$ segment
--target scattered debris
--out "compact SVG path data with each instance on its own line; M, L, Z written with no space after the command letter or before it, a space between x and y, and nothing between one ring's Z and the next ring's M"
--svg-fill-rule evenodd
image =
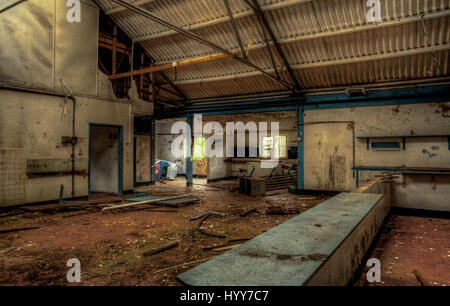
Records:
M214 211L211 211L204 213L200 215L194 217L189 220L192 221L202 218L204 218L211 215L216 215L224 217L228 215L227 213L216 212Z
M159 200L160 198L160 195L139 195L135 197L127 197L126 200L128 201L135 202L139 202L153 200L158 200L157 202L151 203L153 205L164 206L168 207L177 208L190 204L200 201L200 199L196 197L181 196L181 197L174 199L163 200ZM168 195L171 196L173 195Z
M271 206L266 208L266 215L282 215L299 214L300 212L300 211L296 209L285 209L279 206Z
M229 240L228 243L223 244L219 245L212 246L206 247L203 248L204 251L211 251L209 250L218 251L227 250L232 249L236 247L241 245L241 244L246 241L241 241L241 243L236 243L236 241L233 241Z
M22 214L26 212L27 211L19 211L17 212L13 212L2 214L1 213L0 218L14 216Z
M269 191L279 190L283 189L287 189L292 186L296 186L297 184L297 170L295 166L295 169L290 169L288 173L287 174L279 175L272 175L266 178L266 190Z
M63 203L53 204L34 206L25 206L21 208L27 211L31 211L46 212L55 213L59 211L69 210L73 211L74 210L85 210L89 208L99 208L100 204L104 204L118 202L122 202L122 197L107 197L99 199L84 201L69 203Z
M0 234L15 232L19 231L23 231L35 229L39 229L41 227L23 227L19 228L12 228L0 230Z
M414 270L413 269L413 274L415 275L417 279L421 284L423 286L429 286L428 282L425 280L419 272L420 271Z
M250 240L254 238L255 237L252 237L248 238L243 238L229 239L229 242L241 242Z
M63 218L67 218L77 216L88 214L95 212L97 212L97 210L92 210L88 211L84 211L77 213L66 215L62 216Z
M167 250L175 247L180 243L177 241L173 241L161 247L151 250L148 251L143 253L144 258L145 257L153 255Z
M178 199L190 196L191 195L178 195L180 196L163 197L161 198L144 201L143 201L132 203L117 205L109 207L106 207L102 209L102 213L109 210L112 210L120 208L129 207L144 204L151 204L153 203L167 200Z
M176 213L179 211L173 210L163 210L149 209L145 209L142 211L149 212L161 212L172 213Z
M233 244L226 246L213 248L210 250L215 251L223 251L233 249L243 244L241 243L237 243L239 244Z
M226 213L208 212L202 215L194 217L193 219L196 220L199 218L202 218L197 228L198 231L203 234L208 236L220 238L226 238L226 236L224 235L206 232L203 228L202 230L202 225L209 216L214 215L218 215L224 217L228 215Z
M276 204L272 201L268 199L265 199L265 202L271 206L276 206Z
M257 210L256 208L255 208L251 208L253 209L250 209L240 214L241 217L245 217L250 214L258 211Z

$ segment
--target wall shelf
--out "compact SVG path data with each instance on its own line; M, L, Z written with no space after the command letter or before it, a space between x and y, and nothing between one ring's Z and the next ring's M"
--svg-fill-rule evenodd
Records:
M359 188L359 171L367 171L390 172L394 172L407 175L411 174L415 174L440 175L450 175L450 168L437 168L415 167L389 167L367 166L356 166L351 168L356 172L356 187Z
M401 138L402 140L402 149L406 151L406 138L429 138L427 137L440 138L447 137L448 139L448 148L450 151L450 135L446 134L448 135L413 135L393 136L358 136L355 138L362 139L366 139L367 146L367 150L370 150L370 139L382 139Z

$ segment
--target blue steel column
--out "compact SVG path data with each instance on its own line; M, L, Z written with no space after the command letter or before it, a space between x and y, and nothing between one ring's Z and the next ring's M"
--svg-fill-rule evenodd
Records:
M150 140L151 144L150 153L151 175L151 185L154 185L157 179L156 180L155 165L156 161L155 154L156 150L155 141L155 120L153 116L151 119L151 136Z
M304 189L304 136L303 138L304 132L304 128L303 121L304 123L303 117L304 107L305 106L301 105L297 107L297 116L298 120L297 123L298 137L297 141L298 151L298 172L297 189L301 189L300 190Z
M192 114L188 114L186 119L187 123L187 124L190 128L190 133L188 133L186 145L187 145L187 151L188 155L186 159L186 172L187 186L192 186L193 184L193 173L192 152L192 143L193 123L193 118Z

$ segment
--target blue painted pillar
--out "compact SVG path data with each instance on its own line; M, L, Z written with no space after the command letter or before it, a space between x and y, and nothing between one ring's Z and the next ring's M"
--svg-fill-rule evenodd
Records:
M297 119L298 117L297 123L298 137L297 141L298 151L298 172L297 189L301 189L300 190L304 189L304 134L304 124L303 126L304 120L303 121L304 106L300 104L297 108Z
M154 185L157 180L155 170L156 157L155 152L156 152L155 139L155 133L156 135L155 128L155 120L153 116L150 120L151 121L151 125L150 129L151 135L150 142L151 142L150 146L151 146L150 150L150 154L151 174L151 185Z
M192 186L193 184L193 172L192 151L192 143L193 123L193 118L192 114L188 114L186 120L187 124L190 128L188 132L186 143L187 149L186 168L186 172L187 186Z

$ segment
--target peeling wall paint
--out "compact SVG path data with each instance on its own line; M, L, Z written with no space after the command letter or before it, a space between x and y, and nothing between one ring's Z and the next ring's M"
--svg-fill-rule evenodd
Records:
M67 9L63 0L34 0L23 3L19 7L3 13L0 19L0 82L15 86L62 92L60 78L70 87L77 101L76 109L75 136L79 137L75 149L75 158L80 159L88 159L88 123L119 125L123 127L123 189L128 190L133 188L133 132L132 128L134 115L153 115L153 104L137 99L136 84L132 87L129 100L115 100L111 84L106 75L98 70L98 8L90 1L82 1L82 23L70 24L64 20ZM72 146L62 143L61 138L72 136L72 101L49 94L37 93L15 90L0 89L0 99L2 106L0 113L0 150L16 150L22 157L19 168L22 187L20 198L11 195L7 199L1 198L0 205L18 204L54 200L59 199L59 185L64 184L64 198L71 197L71 175L66 175L32 178L26 176L27 161L38 159L70 159ZM86 196L88 191L88 175L75 175L75 196ZM4 190L10 183L1 172L0 190Z
M305 111L304 116L305 123L318 122L326 122L335 120L344 121L353 121L355 128L355 165L369 167L401 167L450 168L450 153L448 141L448 137L429 137L433 135L450 135L450 118L441 112L441 106L449 103L408 105L367 107L362 107L354 109L310 110ZM356 178L348 162L352 155L351 137L344 138L346 130L343 126L339 128L336 124L326 124L305 125L304 174L305 188L317 189L337 187L332 184L338 176L343 182L343 190L353 190L356 185ZM450 211L450 205L448 200L450 196L448 179L444 176L437 176L433 183L431 175L406 175L406 187L403 186L403 175L398 174L395 190L394 206L414 208L444 210ZM370 136L383 137L381 141L400 141L400 150L372 150L370 145L374 140L369 140L369 151L367 147L367 139L363 137ZM359 171L359 186L382 173L369 171ZM405 139L405 151L402 147L402 138L397 137L410 135L426 137L414 137ZM329 166L347 163L338 175L338 170ZM346 159L337 160L338 155ZM415 200L412 194L417 195Z

